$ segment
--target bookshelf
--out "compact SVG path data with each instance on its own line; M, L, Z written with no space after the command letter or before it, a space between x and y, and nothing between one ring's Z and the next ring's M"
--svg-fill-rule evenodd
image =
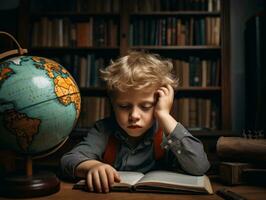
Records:
M55 4L51 1L39 2L31 0L21 0L21 11L19 39L23 45L28 48L31 54L53 58L57 60L71 72L81 88L83 103L80 120L78 126L83 127L95 120L110 113L106 92L101 82L97 77L97 69L105 66L113 59L126 54L128 50L140 50L159 54L164 58L172 59L174 71L178 76L180 84L175 94L173 114L176 118L189 128L195 129L200 128L216 130L229 130L231 126L229 46L230 42L229 33L229 0L223 0L164 0L134 0L130 1L122 0L101 0L97 1L87 0L75 0L59 1ZM93 119L89 119L87 113L96 113Z

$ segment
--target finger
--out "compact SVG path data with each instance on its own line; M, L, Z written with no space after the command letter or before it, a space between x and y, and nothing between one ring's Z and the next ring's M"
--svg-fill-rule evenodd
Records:
M165 94L163 90L159 89L157 91L159 97L165 96Z
M172 86L169 84L168 83L167 87L170 95L173 95L174 94L174 90Z
M107 167L106 172L107 176L109 185L110 187L113 183L114 185L114 173L112 169L108 168Z
M114 171L114 181L116 182L120 182L121 180L119 173L115 170Z
M169 95L169 92L167 87L160 87L159 90L162 91L165 96Z
M166 95L172 95L174 92L173 87L169 84L167 85L165 86L167 87L163 87L163 89Z
M98 192L102 192L101 184L100 179L98 172L99 171L95 171L92 175L93 184L94 186L94 190L96 190Z
M114 181L116 182L120 182L121 180L121 179L118 173L115 173L114 176Z
M89 191L93 192L94 191L92 179L92 174L90 173L88 173L87 178L87 186Z
M105 192L109 192L109 185L108 180L105 169L101 169L99 172L100 179L101 183L101 187L104 193Z

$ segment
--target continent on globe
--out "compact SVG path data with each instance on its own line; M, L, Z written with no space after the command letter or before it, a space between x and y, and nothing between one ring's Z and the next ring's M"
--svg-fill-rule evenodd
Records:
M80 114L81 98L78 86L72 76L65 68L55 61L45 58L33 56L20 56L8 59L0 63L0 149L9 150L13 150L19 153L30 155L40 155L49 151L52 151L66 140L75 126Z
M74 103L77 111L78 112L76 116L79 116L80 106L80 97L79 93L77 93L75 85L73 83L72 79L68 77L69 78L63 78L59 77L54 80L55 86L55 93L60 97L59 100L62 104L67 105L71 103ZM73 95L69 95L69 93L71 94Z
M17 111L13 109L11 110L6 110L4 113L4 122L6 127L11 133L15 135L17 140L18 144L23 151L27 151L33 140L33 138L38 132L41 121L40 119L36 119L28 117L26 114L17 112Z
M46 58L36 57L32 57L32 58L36 63L36 66L38 68L46 70L49 77L53 79L55 87L54 91L59 99L60 103L67 105L71 103L75 103L76 111L78 112L76 116L79 116L80 108L80 95L75 83L72 77L68 76L68 72L62 67L57 63L52 60ZM38 65L37 63L39 63L42 65Z
M2 67L4 68L0 68L0 89L2 84L2 83L7 79L13 74L14 74L14 72L11 68L7 67Z

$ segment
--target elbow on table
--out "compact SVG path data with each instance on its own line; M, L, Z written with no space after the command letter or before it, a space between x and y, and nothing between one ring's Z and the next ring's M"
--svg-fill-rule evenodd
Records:
M203 175L207 172L210 167L210 165L209 161L206 161L206 162L195 165L192 167L190 169L188 173L190 173L192 175L199 176Z

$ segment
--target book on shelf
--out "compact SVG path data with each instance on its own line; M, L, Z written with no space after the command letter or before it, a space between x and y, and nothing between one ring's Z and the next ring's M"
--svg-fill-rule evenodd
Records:
M221 9L220 2L221 4L220 0L189 0L191 1L185 0L177 0L179 1L167 0L162 1L160 0L152 0L154 1L147 0L144 0L140 1L128 1L128 7L130 12L143 12L164 11L202 11L215 12L219 12Z
M81 110L79 119L77 125L77 127L89 127L93 125L96 121L104 118L110 115L110 105L108 101L108 98L104 97L90 96L84 96L82 97L81 106Z
M93 27L93 19L94 18L90 17L89 21L85 22L80 22L76 23L76 31L77 41L76 46L79 47L89 47L93 46L93 42L92 44L93 38L93 33L92 35Z
M190 87L197 86L201 87L218 86L220 85L220 60L214 60L208 59L208 60L197 57L190 56L187 60L173 60L173 69L175 73L179 80L179 86L182 87Z
M211 130L217 129L217 125L219 121L218 115L218 109L214 101L210 99L196 98L181 98L179 99L175 99L173 104L173 108L171 112L171 113L177 121L181 122L185 127L190 128L194 128L213 129Z
M171 193L186 193L213 194L212 186L209 179L206 175L200 176L195 176L168 171L151 171L145 174L140 172L124 171L119 171L119 173L121 180L119 183L114 183L112 186L111 191L119 191L142 192L148 192ZM75 184L74 183L73 189L86 189L86 180L81 180Z

